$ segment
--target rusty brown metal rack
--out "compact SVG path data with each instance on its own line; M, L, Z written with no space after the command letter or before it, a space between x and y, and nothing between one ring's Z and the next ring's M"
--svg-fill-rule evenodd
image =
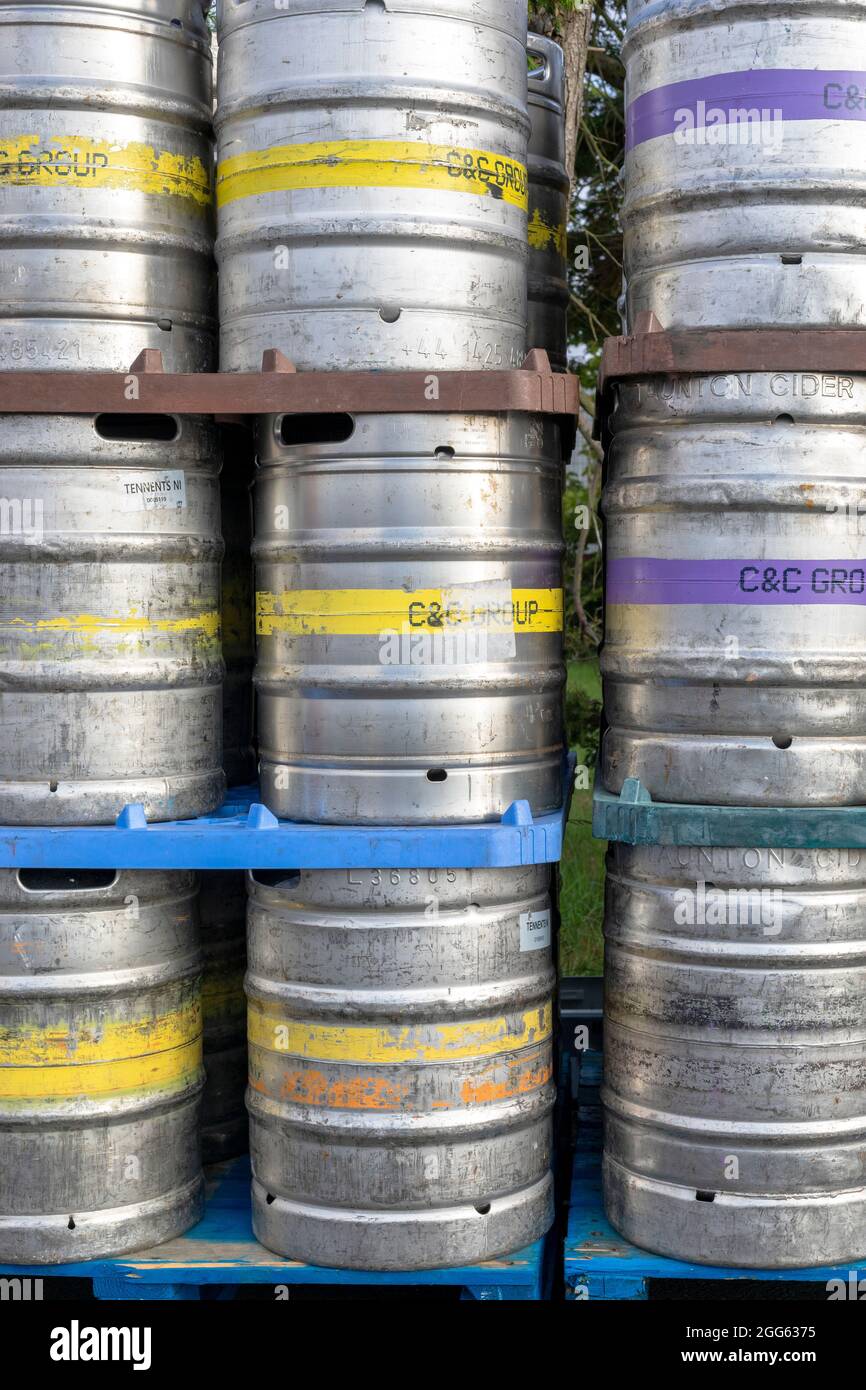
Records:
M349 413L354 414L416 413L487 413L516 412L558 416L567 434L572 435L578 406L578 379L572 375L553 372L546 353L533 349L519 369L474 371L300 372L278 350L265 351L260 373L165 373L160 351L146 350L137 357L126 373L90 372L0 371L0 413L57 414L143 413L212 415L222 420L267 414Z
M652 313L638 314L634 334L608 338L603 346L598 379L596 435L606 442L615 383L653 376L707 375L743 372L801 372L821 374L866 374L866 329L796 329L686 330L667 332Z

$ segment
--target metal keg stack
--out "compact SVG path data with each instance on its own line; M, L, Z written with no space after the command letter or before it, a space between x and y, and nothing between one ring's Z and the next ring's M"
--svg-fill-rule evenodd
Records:
M109 826L135 802L143 823L197 816L217 808L223 797L219 438L215 424L193 415L100 413L0 415L0 823L41 828L37 860L52 862L49 835L79 826ZM64 373L124 373L133 396L156 351L166 372L204 372L214 367L212 68L204 10L198 0L33 4L4 2L0 11L0 371L56 373L60 397ZM0 893L0 1261L54 1264L121 1253L171 1238L194 1224L203 1208L199 1123L202 1084L201 964L195 875L186 870L3 868Z
M151 820L211 811L222 799L221 720L219 457L214 426L187 416L4 416L0 430L0 486L13 523L5 529L0 567L0 820L6 824L111 823L127 803L140 802ZM200 3L35 5L0 3L0 284L0 370L129 371L144 350L160 350L166 371L207 371L213 360L211 61Z
M193 1225L202 1213L204 1196L199 1143L199 1109L204 1078L202 1063L201 969L195 876L189 872L5 869L0 872L0 1086L0 1261L18 1264L54 1264L135 1250L169 1239Z
M636 372L614 382L603 502L607 551L606 632L602 661L606 721L599 776L607 792L628 797L644 830L610 846L606 905L605 1194L609 1219L629 1240L660 1253L705 1264L781 1268L859 1259L866 1255L866 965L863 851L825 840L825 816L866 803L866 552L861 501L866 483L866 379L829 363L839 333L866 328L866 226L862 211L862 133L850 101L850 73L866 70L866 5L765 0L632 0L628 7L625 202L625 349L645 356L656 333L675 348L676 374ZM724 842L666 843L639 813L650 800L679 806L679 825L720 827ZM799 831L786 848L770 832L786 815Z
M558 811L563 795L561 508L562 444L554 416L438 413L437 412L264 414L258 421L254 506L257 725L261 800L278 818L347 828L494 824L518 801L535 817ZM248 884L249 1093L254 1232L268 1248L293 1259L357 1269L422 1269L495 1256L540 1239L551 1222L552 955L549 865L492 872L441 867L390 868L384 835L381 867L252 871ZM423 372L433 400L439 372L519 368L527 350L527 16L525 0L437 0L422 11L410 0L367 4L345 0L220 0L216 129L221 371L258 372L265 363L300 372Z

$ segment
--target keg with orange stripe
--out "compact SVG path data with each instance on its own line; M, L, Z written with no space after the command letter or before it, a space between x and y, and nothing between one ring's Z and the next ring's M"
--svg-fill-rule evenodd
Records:
M187 872L20 870L0 874L0 1262L52 1264L118 1254L156 1244L183 1232L200 1217L203 1197L197 1116L203 1081L200 964L195 876Z
M493 1258L541 1238L552 1220L551 1148L553 967L548 866L498 870L349 870L254 873L249 878L248 936L249 1078L254 1230L261 1243L289 1258L344 1268L421 1269Z

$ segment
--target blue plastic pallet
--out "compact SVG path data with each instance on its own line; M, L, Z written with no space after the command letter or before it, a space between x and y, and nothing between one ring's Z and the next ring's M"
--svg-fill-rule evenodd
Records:
M866 806L810 807L785 808L767 807L710 806L654 802L639 780L627 778L619 795L608 792L596 781L593 796L593 837L633 845L674 845L706 847L758 846L771 849L798 848L866 848Z
M866 1279L866 1264L778 1270L735 1269L730 1267L700 1265L655 1254L636 1247L615 1231L603 1212L601 1157L602 1132L598 1093L601 1077L601 1056L596 1053L586 1053L581 1070L581 1106L578 1118L578 1140L573 1166L569 1212L564 1248L564 1280L566 1301L619 1300L646 1301L650 1297L653 1281L757 1281L762 1283L827 1285L831 1280L840 1281L847 1292Z
M246 869L494 868L557 862L561 856L575 765L574 754L563 763L563 806L559 812L534 818L527 801L515 801L497 822L469 824L392 827L303 824L279 820L257 800L257 787L233 789L218 812L191 820L148 824L141 805L126 806L113 826L0 827L0 868Z
M270 1285L281 1290L289 1286L459 1287L463 1299L490 1301L538 1301L549 1297L552 1243L543 1240L509 1256L471 1266L402 1273L376 1273L332 1269L281 1259L256 1242L251 1229L249 1159L245 1156L217 1166L207 1171L207 1193L205 1217L190 1233L149 1250L123 1257L49 1266L0 1265L0 1277L68 1277L92 1279L95 1298L109 1300L200 1300L203 1286Z

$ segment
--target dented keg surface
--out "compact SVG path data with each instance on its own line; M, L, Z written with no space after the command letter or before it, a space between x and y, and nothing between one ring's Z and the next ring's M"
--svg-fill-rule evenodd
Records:
M190 1228L203 1214L203 1195L198 1134L198 1108L203 1080L199 950L194 875L182 871L21 870L0 872L0 1240L0 1262L54 1264L120 1254L160 1243Z
M213 319L211 77L210 52L203 5L192 0L133 0L124 4L29 4L0 2L0 369L125 370L143 348L160 349L172 371L206 370L212 366L215 326Z
M0 821L7 824L111 823L127 803L141 802L149 819L185 818L214 809L223 796L221 721L219 456L214 428L191 419L159 416L40 417L0 416L0 505L5 511L0 554Z
M209 871L201 873L199 903L204 969L202 987L205 1083L201 1114L202 1158L207 1165L248 1151L248 1122L245 1101L247 1076L246 1005L243 982L246 962L246 885L244 872Z
M605 1204L610 1221L628 1240L658 1253L699 1263L768 1268L834 1264L866 1257L866 858L865 851L613 846L609 850L605 929Z
M603 785L618 793L627 777L639 778L655 800L715 804L826 806L866 802L866 378L847 375L803 373L658 378L619 386L603 507L607 523L606 637L602 657L607 721L602 753Z
M554 370L567 370L567 307L569 302L567 232L569 201L569 177L565 166L564 69L562 48L551 40L530 32L526 47L536 66L530 68L528 80L528 103L531 126L529 139L528 302L527 346L546 350Z
M253 434L247 427L223 425L223 466L220 476L221 516L224 553L221 573L222 593L222 651L225 667L223 690L223 766L229 788L255 781L257 761L253 744L254 700L252 679L255 656L253 563L251 554L252 538L252 509L251 492L254 468Z
M863 120L866 109L866 2L862 0L790 0L784 5L768 0L630 0L624 55L627 91L624 226L628 327L640 311L652 310L665 328L786 326L847 329L866 325L866 220L863 215L862 163Z
M556 810L562 801L562 709L561 468L558 429L553 420L517 415L369 416L278 417L260 436L255 508L258 657L256 673L262 799L281 818L341 823L421 823L499 818L515 799L528 799L535 815Z
M493 870L370 870L252 873L249 880L248 975L253 1231L265 1246L289 1257L327 1266L376 1269L424 1269L490 1259L540 1239L552 1221L551 1150L553 965L548 865Z
M223 371L259 370L264 349L278 348L299 367L311 369L470 369L520 367L526 334L527 144L526 0L432 0L422 8L413 0L371 4L344 0L219 0L218 153L217 185L221 358Z

